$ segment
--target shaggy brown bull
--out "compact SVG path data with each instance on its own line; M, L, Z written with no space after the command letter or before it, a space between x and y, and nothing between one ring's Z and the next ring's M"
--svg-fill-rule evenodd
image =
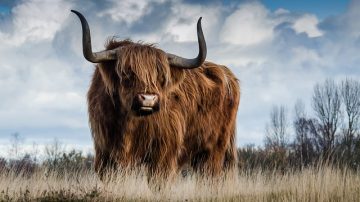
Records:
M108 167L122 168L142 165L146 167L150 177L154 174L160 174L166 176L179 171L184 164L191 165L195 170L215 175L228 168L235 166L236 160L235 129L236 116L240 94L238 81L227 67L209 62L205 62L206 52L206 45L202 30L200 18L197 24L197 29L199 48L199 55L193 59L186 59L163 51L151 45L140 43L135 43L128 40L123 41L111 40L106 44L106 50L97 53L92 52L89 26L83 15L76 11L72 11L81 19L83 38L83 55L89 61L97 64L88 94L88 107L90 124L95 147L95 170L101 174Z

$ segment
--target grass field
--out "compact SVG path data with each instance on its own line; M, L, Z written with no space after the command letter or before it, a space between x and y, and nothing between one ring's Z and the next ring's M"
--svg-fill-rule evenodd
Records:
M330 168L313 168L300 171L289 172L284 174L273 172L265 172L259 171L245 172L235 175L229 175L218 180L212 179L206 179L195 176L179 177L164 187L159 191L152 191L149 187L145 176L139 172L126 172L114 173L110 175L106 183L101 182L96 175L90 172L72 173L50 173L39 171L30 176L25 175L16 175L13 173L2 173L0 177L0 201L26 201L30 200L43 201L114 201L157 201L161 200L166 201L207 201L211 200L216 201L360 201L360 173L347 170L342 170Z

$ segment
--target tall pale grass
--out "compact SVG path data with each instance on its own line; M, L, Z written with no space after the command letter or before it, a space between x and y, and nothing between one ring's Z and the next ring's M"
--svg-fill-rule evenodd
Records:
M156 190L150 187L144 174L140 171L131 171L110 173L105 181L101 181L93 172L67 173L44 172L39 171L32 175L15 175L13 172L0 174L0 201L6 200L11 200L15 201L22 200L57 200L62 201L66 200L105 201L121 200L144 201L174 200L179 201L207 201L211 200L222 201L332 201L360 201L360 173L342 169L342 170L329 167L322 167L284 173L256 171L247 172L243 171L238 174L230 174L216 179L212 179L195 176L178 177L163 185L160 190Z

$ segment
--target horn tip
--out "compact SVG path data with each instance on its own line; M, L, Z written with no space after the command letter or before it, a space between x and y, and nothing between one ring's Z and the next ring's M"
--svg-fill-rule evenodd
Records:
M201 26L202 17L200 17L197 22L197 25L198 27Z
M75 10L71 9L70 11L76 14L80 13L79 12Z
M201 26L202 17L199 17L197 24L199 26Z

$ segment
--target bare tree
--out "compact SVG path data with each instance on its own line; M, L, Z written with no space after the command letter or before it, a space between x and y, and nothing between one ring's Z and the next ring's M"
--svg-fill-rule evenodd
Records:
M320 136L318 131L319 125L317 121L313 119L307 117L307 115L305 112L305 107L302 101L298 100L295 105L294 109L295 115L293 124L295 132L295 137L293 145L295 153L295 165L305 166L309 165L315 161L318 157L319 152L320 148L319 143Z
M45 159L54 164L56 164L58 159L59 159L64 152L64 150L63 146L57 138L55 138L51 144L46 146L45 149L45 155L46 155Z
M333 151L335 140L335 136L341 120L341 96L338 87L333 80L327 79L322 85L318 84L315 85L312 100L312 105L315 112L316 117L319 122L321 127L322 145L322 150L325 157L329 157L330 153Z
M31 149L30 156L34 159L32 160L36 163L38 159L39 153L39 147L37 143L35 142L33 142L32 147L32 151Z
M294 109L295 113L294 125L295 133L295 141L294 146L295 144L295 150L300 156L300 160L302 167L304 164L304 160L306 157L307 152L306 144L308 127L304 104L301 100L298 100L295 105Z
M307 117L307 115L305 111L305 105L301 99L298 99L295 104L294 109L295 115L295 119L297 119L303 117Z
M10 158L13 158L18 159L20 156L22 144L24 140L20 135L20 134L16 132L16 133L11 134L11 138L10 140L11 146L10 144L9 154Z
M266 131L265 144L266 148L274 149L281 148L285 149L288 143L287 131L288 127L286 112L285 107L283 106L274 106L271 112L270 117L270 122L271 123L266 126Z
M346 151L346 156L347 160L350 160L355 144L355 137L358 133L359 128L360 108L360 82L355 80L349 79L345 79L341 84L341 94L342 100L344 104L344 109L346 116L346 120L344 128L344 132L342 138L342 143L344 144Z

